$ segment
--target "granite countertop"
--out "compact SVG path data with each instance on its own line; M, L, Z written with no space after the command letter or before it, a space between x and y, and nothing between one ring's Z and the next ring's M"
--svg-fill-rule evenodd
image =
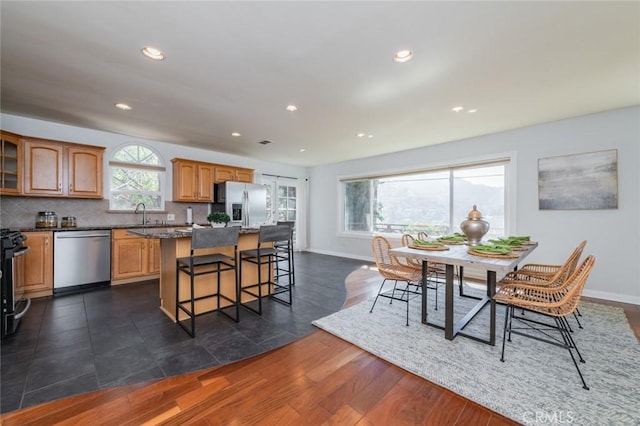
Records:
M157 228L141 227L130 229L128 233L146 238L158 239L181 238L186 238L191 236L192 228L188 227L168 227ZM240 234L253 234L259 232L259 228L240 228Z
M137 223L139 224L123 224L103 225L64 227L24 227L18 228L21 232L44 231L79 231L102 230L120 229L141 228L165 228L170 226L173 227L186 227L189 225L183 224L150 224L144 225Z
M68 227L53 227L49 228L43 227L38 228L34 227L23 228L19 228L19 232L50 231L58 232L65 231L82 231L101 230L124 229L129 229L136 230L135 234L149 238L174 238L189 237L188 232L175 232L179 230L192 229L188 224L164 224L149 224L145 225L137 224L125 224L103 225L88 226ZM256 233L260 230L257 228L242 228L240 233ZM163 235L152 237L151 234ZM200 224L206 227L211 225L207 224Z

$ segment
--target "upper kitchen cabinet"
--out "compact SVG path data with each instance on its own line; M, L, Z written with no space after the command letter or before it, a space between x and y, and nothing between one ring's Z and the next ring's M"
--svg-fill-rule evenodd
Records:
M104 149L82 146L69 146L67 149L68 163L68 177L69 181L68 188L68 195L75 198L103 198L103 159Z
M213 190L214 166L211 164L182 159L173 159L173 195L174 201L197 202L213 202Z
M219 183L229 181L233 181L251 183L253 182L253 169L239 168L230 166L216 165L215 170L215 183Z
M207 163L178 158L171 159L173 166L173 197L174 201L190 202L213 202L213 183L232 181L253 183L253 170L249 169L223 165Z
M24 179L23 194L29 196L65 197L78 198L103 198L103 164L104 148L84 145L65 143L40 139L25 138L23 143L24 155Z
M21 173L22 169L22 148L20 136L8 132L0 131L0 194L5 195L20 195L22 184L22 177Z

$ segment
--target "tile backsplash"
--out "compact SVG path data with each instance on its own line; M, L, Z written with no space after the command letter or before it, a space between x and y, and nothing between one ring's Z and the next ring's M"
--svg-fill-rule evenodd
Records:
M116 225L136 224L142 222L142 215L131 212L109 212L109 200L76 199L62 198L23 197L1 196L0 201L0 228L35 228L36 215L41 211L54 211L58 217L58 224L64 216L76 216L77 227L107 226ZM207 222L208 204L204 203L176 203L167 201L163 212L147 211L147 218L152 224L165 222L169 225L183 226L186 222L188 206L193 209L193 220L201 224ZM175 214L175 221L167 221L167 214Z

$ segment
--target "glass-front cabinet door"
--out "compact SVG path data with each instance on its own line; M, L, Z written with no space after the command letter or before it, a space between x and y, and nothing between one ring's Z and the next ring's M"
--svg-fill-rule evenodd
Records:
M20 137L12 133L1 131L0 136L0 194L20 194L21 190L21 169L22 153Z

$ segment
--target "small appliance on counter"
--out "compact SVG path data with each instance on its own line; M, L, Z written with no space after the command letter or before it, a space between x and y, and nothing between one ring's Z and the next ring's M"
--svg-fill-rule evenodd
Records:
M36 228L58 228L58 218L55 212L51 211L42 211L37 213L36 220Z

